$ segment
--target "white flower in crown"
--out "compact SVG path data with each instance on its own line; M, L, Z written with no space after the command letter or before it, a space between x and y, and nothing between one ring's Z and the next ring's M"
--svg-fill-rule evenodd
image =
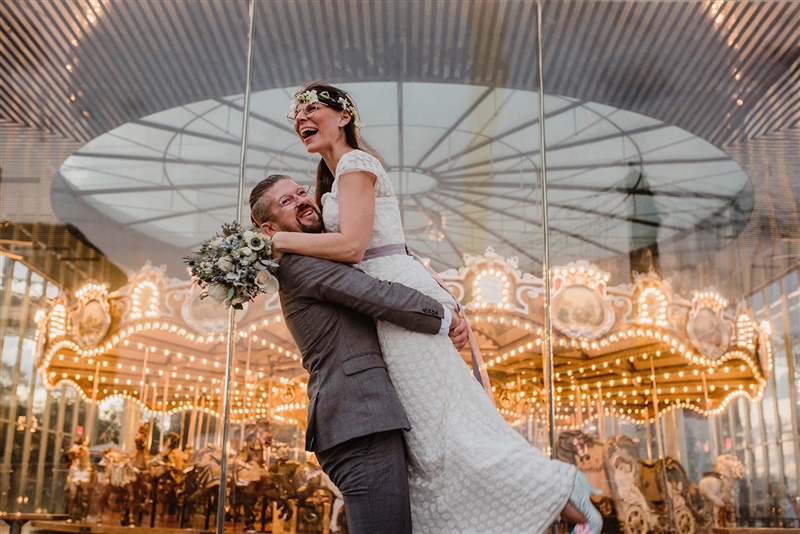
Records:
M291 117L295 114L298 104L303 103L337 104L343 109L348 111L353 117L354 124L357 130L361 130L363 125L360 121L355 107L345 95L337 92L338 98L334 99L328 91L322 91L318 93L316 90L308 90L304 92L296 94L294 98L290 103L289 114Z

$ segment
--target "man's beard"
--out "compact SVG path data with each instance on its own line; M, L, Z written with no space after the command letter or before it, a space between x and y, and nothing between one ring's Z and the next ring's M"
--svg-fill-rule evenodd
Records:
M320 211L316 207L309 205L308 207L312 209L317 216L317 220L315 222L307 223L297 218L297 222L300 228L303 233L320 233L324 232L324 225ZM306 209L305 205L302 209ZM303 210L298 210L299 212Z

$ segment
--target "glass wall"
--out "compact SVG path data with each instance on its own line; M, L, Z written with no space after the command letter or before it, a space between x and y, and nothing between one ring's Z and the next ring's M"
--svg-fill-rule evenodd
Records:
M748 466L747 483L741 483L740 512L752 526L787 527L797 525L798 477L798 426L796 422L798 397L800 389L796 370L800 324L797 320L797 289L798 271L792 271L749 297L757 311L755 316L768 318L773 328L772 341L776 345L771 386L767 388L764 399L760 404L752 404L740 399L730 410L726 423L717 429L723 439L721 453L735 453Z
M261 297L231 318L190 284L183 258L227 222L248 220L247 194L266 174L286 174L313 190L319 155L308 153L285 113L298 88L315 79L345 89L356 101L363 140L381 160L396 197L406 245L439 272L464 306L477 335L499 410L532 444L550 452L549 423L560 432L579 429L599 443L626 434L641 461L670 456L682 464L689 482L695 485L720 454L733 453L745 466L737 503L740 525L781 527L797 521L800 472L800 157L797 43L800 6L781 1L451 1L349 0L341 2L182 0L151 2L66 0L50 4L13 0L4 4L4 83L0 90L0 342L0 511L64 511L69 464L62 452L84 439L95 465L109 448L155 456L175 467L228 442L239 450L257 434L267 464L314 461L304 453L307 378L275 297ZM167 514L142 520L181 523L175 503L163 501ZM175 481L160 477L155 487L167 494ZM249 7L255 6L251 44ZM229 434L223 435L226 400Z

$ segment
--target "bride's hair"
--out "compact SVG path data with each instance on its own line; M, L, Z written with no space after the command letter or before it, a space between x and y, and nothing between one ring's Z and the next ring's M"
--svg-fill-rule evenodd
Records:
M331 191L335 177L334 172L330 169L322 158L318 165L316 178L315 193L315 200L318 206L321 206L321 199L324 194ZM354 149L367 151L377 156L368 144L360 138L357 114L351 113L351 118L344 128L345 137L347 145ZM326 84L320 81L315 81L307 84L300 89L297 94L302 94L308 91L316 91L320 93L326 91L331 95L340 94L349 102L353 109L357 109L352 97L345 91L334 86ZM331 100L325 100L324 104L338 111L345 109L341 104L332 100L338 100L335 98Z

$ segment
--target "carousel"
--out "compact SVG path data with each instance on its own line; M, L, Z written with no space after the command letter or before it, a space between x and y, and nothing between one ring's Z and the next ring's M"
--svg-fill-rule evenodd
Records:
M233 529L279 532L324 532L345 530L340 494L298 444L274 439L278 425L293 426L302 438L307 398L301 357L282 319L277 297L260 297L236 314L228 437L221 432L228 317L216 300L199 300L199 290L186 281L166 277L164 269L147 264L131 276L127 285L115 291L90 281L74 294L63 294L38 317L37 369L48 389L67 383L90 405L85 437L91 438L98 404L117 396L138 410L140 426L94 464L87 453L88 440L74 444L69 452L72 464L65 508L74 521L90 529L99 524L167 528L208 528L209 518L222 508ZM688 534L735 523L735 480L742 475L741 462L730 454L716 459L715 474L692 482L679 462L666 456L660 421L665 414L682 408L707 416L720 415L737 396L760 402L772 367L769 323L758 323L744 303L730 303L713 288L699 289L689 296L680 295L655 273L637 275L633 281L612 285L608 272L586 261L577 261L552 269L550 286L555 424L559 436L554 456L577 465L601 493L594 501L606 519L604 531L636 534L671 531ZM543 431L548 423L543 354L546 340L544 280L518 269L516 259L500 257L490 247L480 256L465 255L463 266L439 274L464 307L483 355L499 412L536 446L548 449ZM644 451L632 438L614 432L618 421L642 426L655 437L656 451L647 438ZM218 508L215 498L220 476L219 459L224 453L230 462L227 503Z

